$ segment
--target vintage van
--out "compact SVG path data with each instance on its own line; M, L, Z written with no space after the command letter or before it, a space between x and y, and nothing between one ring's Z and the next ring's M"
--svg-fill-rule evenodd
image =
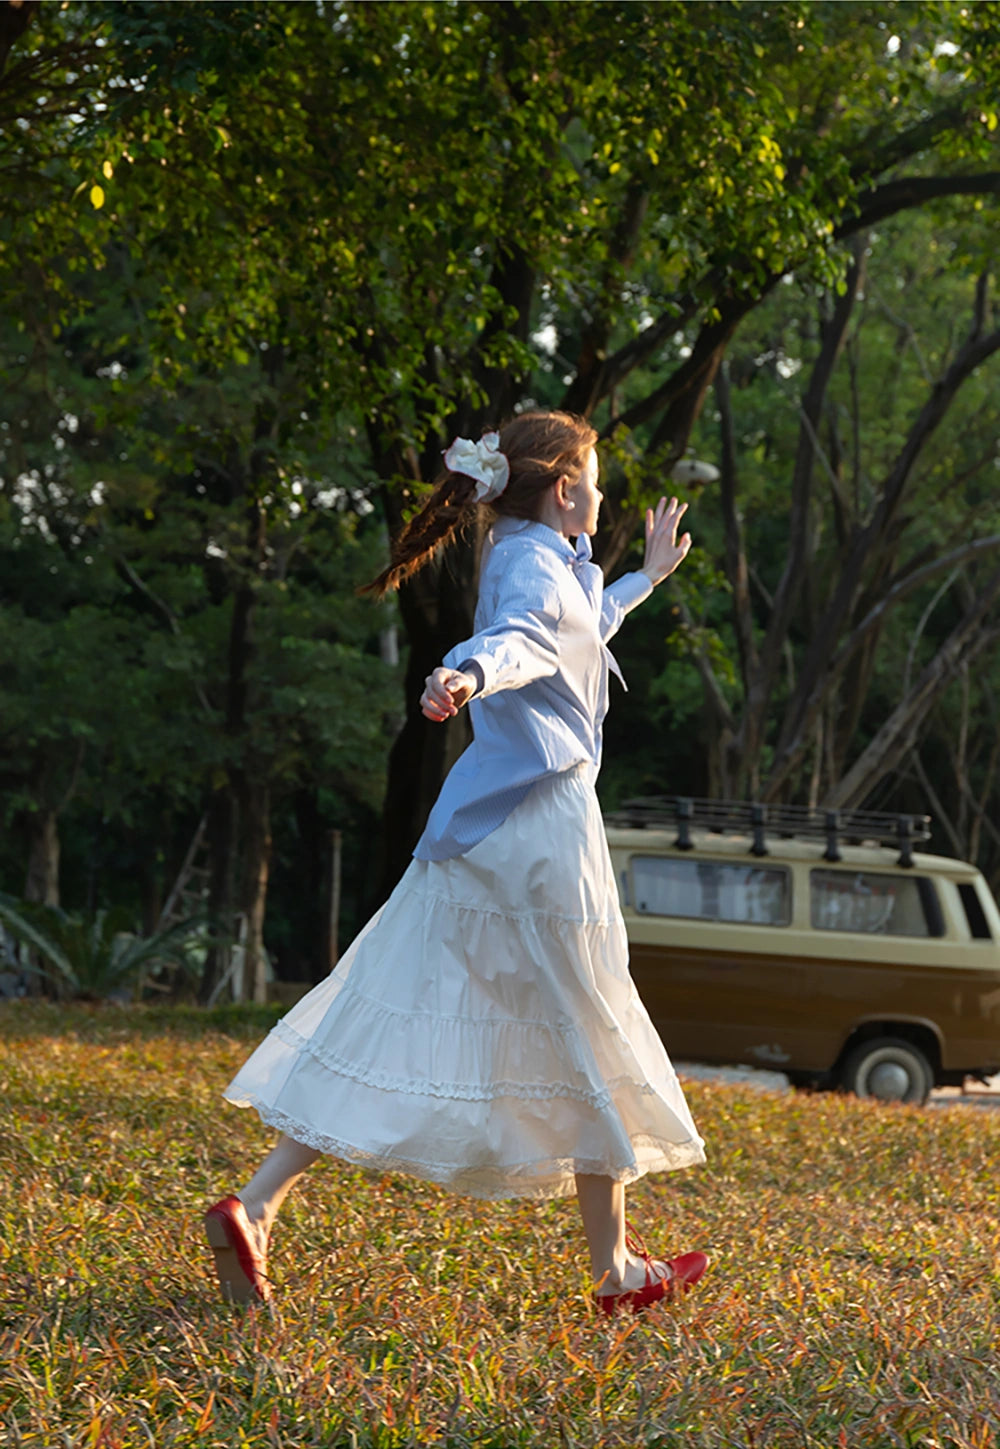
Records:
M923 1102L933 1087L1000 1072L1000 913L985 880L971 863L914 851L914 844L929 838L929 818L659 797L630 801L605 820L630 946L632 977L672 1057L677 1061L761 1066L784 1072L795 1086L842 1089L887 1101Z

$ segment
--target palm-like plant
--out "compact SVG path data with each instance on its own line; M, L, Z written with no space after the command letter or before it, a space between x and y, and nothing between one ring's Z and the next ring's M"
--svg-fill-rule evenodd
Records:
M174 978L186 979L198 970L197 946L204 941L204 923L198 920L184 920L144 938L133 933L129 916L123 910L99 910L91 916L71 914L56 907L21 901L0 893L0 919L10 935L31 949L38 961L33 968L55 986L60 994L87 1000L101 1000L123 992L135 993L149 977L167 972Z

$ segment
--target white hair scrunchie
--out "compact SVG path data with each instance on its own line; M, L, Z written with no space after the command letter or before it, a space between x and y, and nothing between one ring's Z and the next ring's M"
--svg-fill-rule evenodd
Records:
M463 438L456 438L444 453L445 464L451 471L475 479L474 497L477 502L488 502L502 494L508 483L510 472L509 461L499 449L499 433L488 432L477 442Z

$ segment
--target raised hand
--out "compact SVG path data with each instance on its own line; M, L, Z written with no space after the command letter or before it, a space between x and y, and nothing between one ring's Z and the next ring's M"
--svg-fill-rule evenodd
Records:
M662 496L655 510L647 508L645 524L645 555L642 569L655 585L670 575L685 558L693 542L689 533L684 533L678 540L677 529L688 505L671 497L669 504Z
M478 682L472 675L442 667L437 668L426 678L424 691L420 700L421 710L426 717L438 723L456 715L476 690Z

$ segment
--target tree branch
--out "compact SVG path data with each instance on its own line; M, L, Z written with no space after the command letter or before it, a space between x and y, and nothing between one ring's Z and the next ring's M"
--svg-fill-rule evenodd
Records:
M864 246L858 244L844 294L838 298L832 315L821 329L821 345L801 407L801 422L792 479L786 567L777 586L757 669L748 691L740 733L744 755L755 760L763 737L767 713L793 611L807 566L806 550L814 470L818 442L817 428L833 370L842 350L851 313L864 273Z
M745 697L749 692L758 667L757 653L753 631L753 615L749 581L749 574L741 524L736 504L736 471L734 436L728 368L724 361L716 374L715 389L720 417L720 496L725 534L726 569L732 590L732 607Z
M523 379L514 376L508 368L488 365L482 358L492 339L508 329L505 314L512 308L518 317L513 332L520 342L527 341L537 273L523 249L516 246L498 255L491 270L490 285L498 294L499 302L477 339L470 370L480 390L489 400L483 407L468 401L462 402L448 418L445 431L450 435L478 436L479 429L497 424L512 411L519 398ZM429 437L420 462L420 475L430 481L440 469L440 442Z
M564 397L563 409L589 416L610 389L605 383L606 351L614 320L613 311L607 305L614 286L616 273L629 267L633 261L641 230L649 206L649 190L644 180L634 182L630 187L610 241L608 257L601 280L593 316L583 330L575 377Z
M729 706L720 688L719 683L709 661L701 649L696 648L692 656L701 677L708 703L725 729L732 733L735 729L735 721ZM681 593L672 580L668 586L675 604L686 627L694 633L695 625Z
M606 436L619 427L633 429L662 413L650 449L658 449L668 438L674 443L676 455L680 455L686 442L686 434L672 433L669 421L680 404L690 415L689 427L698 413L693 401L700 402L713 379L723 352L738 324L781 279L777 274L768 278L763 286L752 293L740 292L717 300L718 319L702 326L690 354L661 384L612 422L605 431Z
M803 711L794 737L776 758L769 780L769 790L778 791L808 747L814 725L831 693L844 671L875 628L880 626L888 612L895 604L945 569L953 570L977 557L1000 547L1000 533L962 545L899 579L861 621L842 644L814 687Z
M930 709L964 662L970 661L986 646L1000 636L1000 627L982 628L983 620L1000 595L1000 571L996 571L973 608L952 631L945 643L926 667L913 687L886 720L849 771L825 797L823 804L829 808L851 808L865 800L875 786L914 745L916 731Z
M858 531L846 559L836 589L816 629L800 675L798 687L788 707L778 743L770 781L775 787L788 776L793 740L797 748L808 731L807 706L824 687L820 681L827 675L837 640L857 600L868 559L876 543L885 536L894 521L918 456L940 423L961 386L975 368L1000 348L1000 329L985 335L976 334L977 324L923 406L890 473L883 484L881 496L867 525Z
M126 559L119 555L115 555L116 565L128 582L149 601L165 621L173 634L180 637L182 632L174 614L166 603L149 588ZM211 717L214 712L200 684L194 683L194 691L207 716Z
M673 300L657 319L609 357L604 359L591 388L591 411L638 367L642 366L672 334L688 325L697 314L701 304L692 293L686 293ZM580 410L575 406L576 384L576 379L564 396L561 406L570 410Z
M4 85L4 73L10 51L26 30L40 4L40 0L4 0L0 5L0 86Z
M947 196L1000 194L1000 171L937 177L911 177L894 180L858 193L851 210L834 229L833 237L843 240L900 211L921 206L931 200ZM679 294L650 326L602 362L598 378L590 381L588 394L593 408L636 368L646 362L671 333L689 324L723 277L721 268L713 268L692 290ZM754 294L716 300L723 317L710 338L702 337L690 357L655 389L609 425L607 433L619 426L633 428L647 421L690 386L692 379L704 363L704 354L714 351L721 335L726 343L740 320L772 291L786 271L794 268L796 261L790 258L787 266L769 276ZM576 379L564 396L562 406L573 407L578 394Z
M940 821L948 837L957 858L962 858L965 853L965 846L923 766L918 747L915 743L910 754L922 789L928 802L935 822Z
M833 236L839 240L871 228L874 224L901 211L921 206L932 200L954 195L1000 195L1000 170L982 173L946 176L925 176L901 178L860 192L854 201L853 208L835 228Z
M884 124L871 128L857 149L857 158L851 166L851 177L859 181L871 175L882 174L926 151L942 134L960 127L968 118L971 111L978 111L979 106L970 92L967 102L964 97L954 97L939 110L923 117L913 125L879 145L885 133Z

